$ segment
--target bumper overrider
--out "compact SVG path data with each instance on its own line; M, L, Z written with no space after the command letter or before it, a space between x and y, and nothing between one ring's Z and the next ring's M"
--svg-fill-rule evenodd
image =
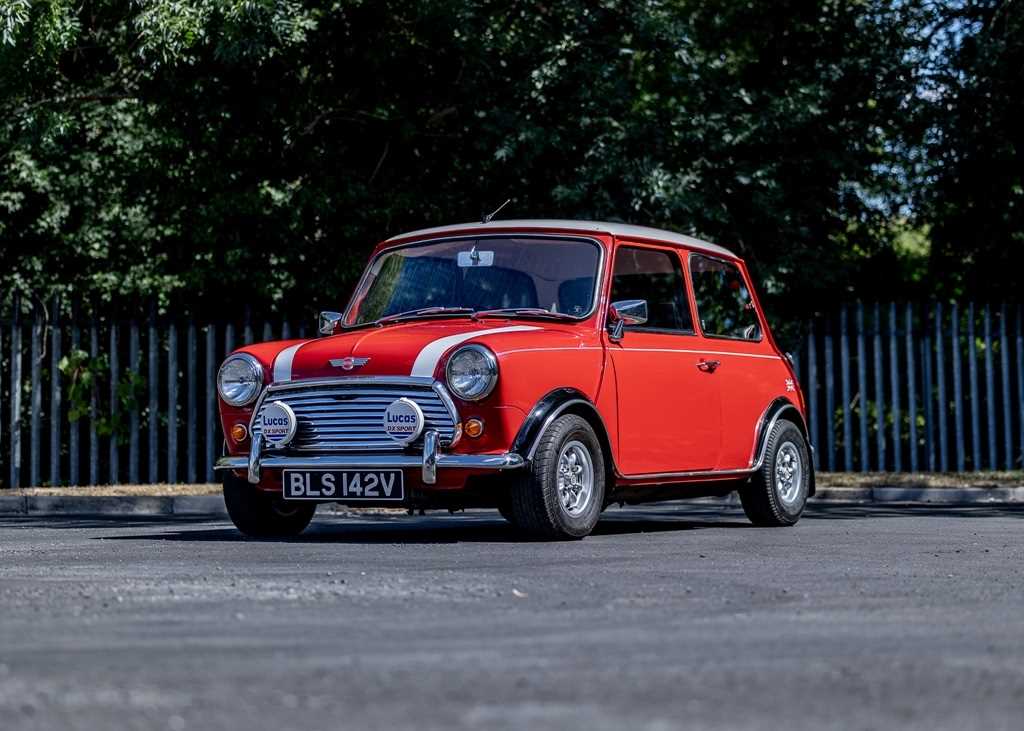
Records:
M388 379L353 378L340 381L319 381L286 385L275 384L266 388L256 404L250 426L251 441L248 455L224 456L215 463L214 470L244 471L250 484L260 483L263 469L363 470L368 469L420 469L422 482L428 486L437 483L437 469L491 470L498 471L522 468L526 461L521 455L511 452L495 454L456 454L444 452L444 430L432 428L429 418L416 446L407 446L401 451L378 453L368 443L366 451L359 449L328 453L304 454L294 451L282 455L281 445L269 443L259 429L259 417L264 404L272 405L274 398L301 390L300 399L327 398L331 388L361 388L398 385L406 389L425 386L440 395L454 422L459 423L454 406L441 384L434 382L426 384L410 378ZM319 405L306 408L323 410Z

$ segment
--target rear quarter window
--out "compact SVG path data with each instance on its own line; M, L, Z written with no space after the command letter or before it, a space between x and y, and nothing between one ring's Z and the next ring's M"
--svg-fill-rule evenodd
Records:
M705 336L756 341L761 339L761 330L748 285L738 267L730 262L693 253L690 258L690 266L697 312L701 329Z

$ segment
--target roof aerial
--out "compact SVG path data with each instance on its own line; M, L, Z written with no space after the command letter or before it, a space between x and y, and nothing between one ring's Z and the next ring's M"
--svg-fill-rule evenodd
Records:
M422 229L401 234L390 238L388 242L420 236L431 236L440 234L455 233L466 230L479 230L484 227L503 230L512 229L558 229L572 231L609 234L619 237L651 239L673 243L706 252L735 258L737 255L724 247L682 234L655 228L614 222L603 222L551 219L524 219L520 220L504 220L488 223L474 222Z

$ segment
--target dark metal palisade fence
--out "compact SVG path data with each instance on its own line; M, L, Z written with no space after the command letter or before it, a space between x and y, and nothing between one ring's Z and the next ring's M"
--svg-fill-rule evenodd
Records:
M211 466L220 451L223 438L216 415L215 375L224 355L247 341L306 336L306 323L297 327L287 322L205 322L157 316L155 308L125 319L96 314L79 315L54 300L44 305L8 301L0 329L0 486L213 481ZM1024 456L1024 323L1020 305L856 303L810 321L794 358L807 398L819 469L838 471L959 471L1021 469Z
M811 322L794 358L807 401L811 429L819 469L838 471L968 471L1021 469L1024 458L1024 327L1021 305L934 302L925 304L896 303L850 304Z
M220 453L223 438L217 417L215 379L218 366L227 353L249 341L305 336L307 328L284 321L252 323L248 317L239 322L203 322L158 316L155 307L143 308L138 317L117 318L100 314L78 315L79 307L62 308L59 301L29 304L15 297L6 304L0 329L0 487L213 481L212 463Z

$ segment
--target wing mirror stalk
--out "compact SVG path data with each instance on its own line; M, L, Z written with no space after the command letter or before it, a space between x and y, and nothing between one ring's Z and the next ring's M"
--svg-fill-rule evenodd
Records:
M626 325L642 325L648 321L648 305L646 300L635 299L633 300L623 300L611 303L608 317L609 335L610 339L616 342L622 340Z

